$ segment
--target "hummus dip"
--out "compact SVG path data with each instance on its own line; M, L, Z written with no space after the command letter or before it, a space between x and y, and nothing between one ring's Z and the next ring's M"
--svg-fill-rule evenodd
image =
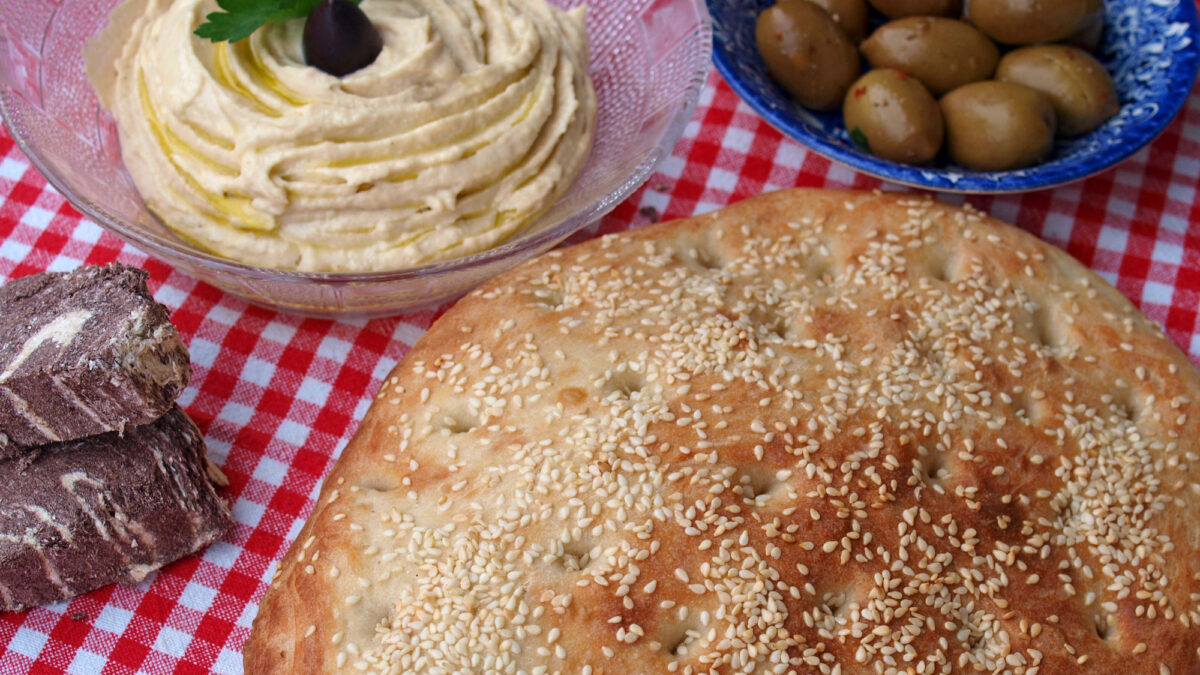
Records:
M110 15L109 26L87 47L90 81L118 124L123 160L150 210L183 237L222 256L256 265L315 272L364 272L394 270L466 255L496 246L535 220L565 191L582 166L591 146L596 111L582 7L565 13L541 0L364 0L360 6L383 36L383 48L375 63L340 79L305 64L302 46L303 19L267 25L239 43L214 43L192 34L208 13L218 10L215 0L127 0Z

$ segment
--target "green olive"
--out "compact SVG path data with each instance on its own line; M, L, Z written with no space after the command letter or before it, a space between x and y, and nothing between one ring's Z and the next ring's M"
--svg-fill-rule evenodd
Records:
M1009 53L1001 60L996 76L998 80L1025 85L1044 94L1053 106L1058 120L1058 132L1064 136L1077 136L1091 131L1116 114L1119 104L1116 90L1111 77L1101 64L1087 52L1075 47L1064 45L1039 45L1021 48Z
M1074 34L1064 40L1067 44L1071 44L1092 53L1096 52L1102 40L1105 24L1104 12L1095 14L1085 22L1083 26Z
M845 92L860 73L860 63L857 50L826 11L806 0L780 0L775 5L763 11L758 18L756 28L757 47L765 62L769 73L804 106L818 110L831 110L840 105Z
M863 41L867 34L868 29L869 11L865 0L809 0L824 9L845 32L852 43L856 45Z
M989 36L1001 43L1017 45L1067 40L1089 26L1097 14L1103 16L1104 8L1103 0L971 0L967 14L968 20Z
M957 16L961 13L962 0L869 0L871 5L881 13L890 18L899 18L909 16Z
M1007 82L985 81L973 83L952 91L941 99L940 104L946 125L947 146L952 159L966 168L984 171L1007 171L1033 165L1045 159L1053 149L1056 121L1054 110L1048 99L1038 92L1025 86Z
M991 77L999 59L999 51L994 43L973 26L959 20L936 17L909 17L892 21L879 28L859 47L873 68L888 67L905 71L918 79L937 96L963 85Z
M847 92L843 106L845 125L855 143L871 153L888 160L910 164L924 164L933 159L941 148L944 136L944 123L938 103L920 82L900 71L885 68L870 71L857 80Z

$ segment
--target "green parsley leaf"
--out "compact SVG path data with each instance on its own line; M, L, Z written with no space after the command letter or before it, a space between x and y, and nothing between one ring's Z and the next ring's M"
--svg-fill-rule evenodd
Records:
M223 11L210 13L206 17L206 22L200 25L194 32L197 36L217 42L223 41L236 42L250 36L256 30L263 25L292 19L306 17L321 0L218 0L218 6ZM362 0L348 0L357 4Z

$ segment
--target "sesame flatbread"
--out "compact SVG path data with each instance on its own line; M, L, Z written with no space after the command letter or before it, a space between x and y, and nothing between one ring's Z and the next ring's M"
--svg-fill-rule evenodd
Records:
M1060 250L985 215L910 196L793 189L753 198L714 213L611 236L542 256L472 292L437 322L393 371L324 486L316 506L262 601L245 654L247 672L530 673L1098 673L1195 674L1200 665L1200 378L1181 352L1119 293Z

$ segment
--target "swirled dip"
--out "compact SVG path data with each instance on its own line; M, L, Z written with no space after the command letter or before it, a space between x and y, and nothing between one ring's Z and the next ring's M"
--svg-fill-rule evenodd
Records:
M305 64L302 46L303 19L268 25L238 43L213 43L192 33L217 6L214 0L127 0L111 14L109 27L88 46L88 68L101 101L117 120L123 160L150 210L181 236L220 255L261 266L321 272L362 272L392 270L463 256L496 246L532 222L564 192L583 164L591 145L596 105L587 71L588 51L582 8L565 12L539 0L364 0L360 6L383 36L384 48L375 63L340 79Z

